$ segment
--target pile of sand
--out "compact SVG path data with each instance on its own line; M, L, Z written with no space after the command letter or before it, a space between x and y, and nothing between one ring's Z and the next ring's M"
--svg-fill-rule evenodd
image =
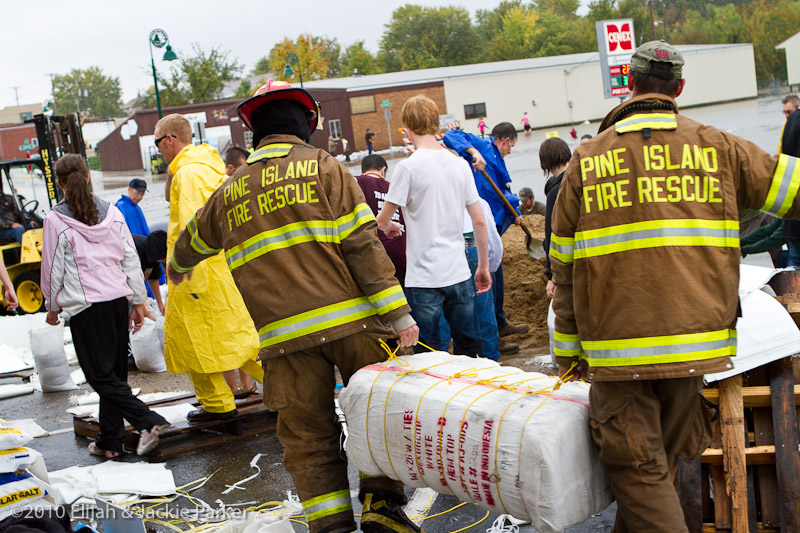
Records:
M549 341L546 321L549 302L545 290L547 279L544 274L545 266L545 259L537 260L530 257L525 246L525 234L519 226L511 226L502 237L504 248L503 266L505 289L504 308L509 321L514 324L528 324L531 329L528 333L506 337L507 341L518 343L522 349L530 349L544 353L549 352ZM527 215L523 217L534 239L544 239L544 217L540 215Z

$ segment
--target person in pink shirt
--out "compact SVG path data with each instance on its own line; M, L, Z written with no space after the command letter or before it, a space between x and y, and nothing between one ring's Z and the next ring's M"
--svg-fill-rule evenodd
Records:
M478 125L480 132L482 138L484 138L485 134L486 125L484 117L481 117L478 123Z
M68 154L59 159L55 167L58 186L65 192L65 198L48 213L44 221L41 270L41 287L47 311L46 323L53 325L59 324L59 313L67 314L78 360L88 382L99 395L99 432L96 439L88 448L90 454L111 459L123 454L123 440L126 435L124 418L141 434L136 454L145 455L157 446L160 433L170 425L164 418L134 396L127 382L129 329L132 324L134 333L142 327L147 296L140 263L131 234L120 210L92 193L89 185L90 173L86 162L80 155Z
M522 124L523 124L524 130L527 133L531 131L530 120L527 112L524 112L524 114L521 120Z

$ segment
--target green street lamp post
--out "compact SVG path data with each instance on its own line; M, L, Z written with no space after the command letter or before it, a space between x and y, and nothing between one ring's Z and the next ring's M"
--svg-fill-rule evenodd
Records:
M150 34L149 39L151 59L151 63L158 114L159 119L162 118L162 112L156 72L153 56L153 45L157 48L163 48L166 44L166 50L162 59L164 61L171 61L179 59L168 43L168 37L165 31L160 29L154 29Z
M297 68L299 77L300 87L303 88L302 72L297 55L294 53L289 53L287 56L287 63L284 71L284 75L289 76L294 74L294 70L291 67L296 64Z

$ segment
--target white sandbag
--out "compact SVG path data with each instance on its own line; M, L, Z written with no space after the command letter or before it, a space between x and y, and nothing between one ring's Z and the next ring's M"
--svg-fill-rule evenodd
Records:
M584 383L566 383L554 392L556 378L500 365L493 361L437 352L399 358L395 361L367 366L356 373L338 398L346 417L349 436L346 447L348 456L364 474L385 475L414 487L427 487L475 503L488 510L530 521L540 533L558 532L583 521L606 508L612 501L608 476L591 441L588 404L589 386Z
M1 520L11 515L15 512L47 496L51 491L49 485L26 471L19 472L0 474L0 520Z
M34 363L40 382L42 393L56 392L68 390L73 390L77 388L70 375L70 371L64 346L64 327L62 322L55 326L48 325L43 328L30 330L31 350L34 357Z
M27 468L35 463L42 456L38 451L24 447L19 447L6 450L0 450L0 473L6 473L15 472L19 470Z
M143 372L166 372L167 369L163 351L163 343L160 338L160 334L156 322L146 317L144 323L138 332L131 334L130 339L132 352L138 369Z
M0 385L0 400L30 394L34 392L34 387L30 384L6 384L4 385Z
M156 327L159 334L159 339L161 346L162 352L164 351L165 341L165 332L164 328L165 322L165 316L161 316L156 319Z
M157 320L158 318L163 316L158 305L157 301L153 298L148 298L146 305L149 312L152 317Z
M269 516L255 512L250 512L245 514L245 519L231 520L218 529L218 533L295 533L288 516Z
M14 424L10 423L3 419L0 419L0 450L10 449L20 447L25 445L33 439L33 437L21 428Z

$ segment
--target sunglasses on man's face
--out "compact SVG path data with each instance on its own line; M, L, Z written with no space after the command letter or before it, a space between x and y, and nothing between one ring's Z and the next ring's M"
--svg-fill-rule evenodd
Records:
M170 135L168 134L167 134L154 140L154 141L155 146L158 150L160 142Z

